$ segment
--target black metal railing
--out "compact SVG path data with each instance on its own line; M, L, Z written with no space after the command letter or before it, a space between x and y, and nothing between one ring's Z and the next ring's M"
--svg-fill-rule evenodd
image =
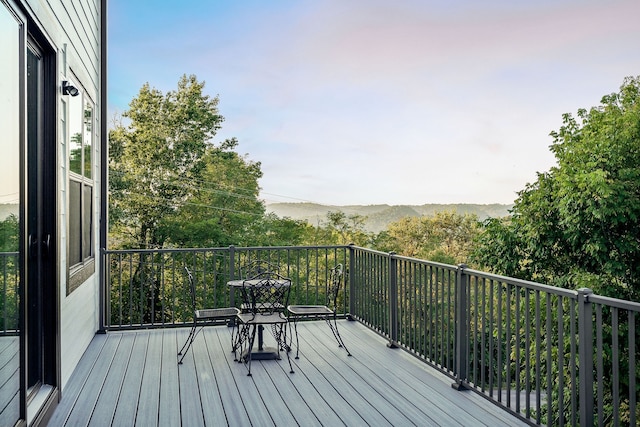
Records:
M292 280L291 304L324 304L328 283L330 268L339 263L346 264L349 247L340 246L259 248L261 247L231 248L138 250L104 251L106 270L105 282L107 286L106 293L109 297L105 309L105 327L109 329L126 328L181 326L191 321L192 316L183 267L188 266L193 273L198 293L197 299L211 308L235 305L234 296L227 284L230 280L242 278L242 267L254 260L264 260L280 266L280 273ZM346 304L347 298L343 296L341 303ZM343 305L342 313L348 312Z
M19 282L18 274L19 266L19 252L0 252L0 335L17 335L19 316L19 294L18 290Z
M388 339L390 347L401 347L450 377L455 388L473 390L517 417L535 425L637 425L640 368L637 361L640 350L635 337L640 317L640 304L594 295L588 288L575 291L486 273L466 268L399 256L349 245L345 246L236 248L114 251L105 251L107 296L105 325L106 329L178 326L190 321L182 266L190 265L198 283L198 298L211 307L234 305L233 298L226 285L227 281L240 277L241 266L251 260L263 259L280 265L282 274L292 279L291 303L312 304L324 301L330 268L337 263L347 266L347 291L340 302L340 314L361 322Z

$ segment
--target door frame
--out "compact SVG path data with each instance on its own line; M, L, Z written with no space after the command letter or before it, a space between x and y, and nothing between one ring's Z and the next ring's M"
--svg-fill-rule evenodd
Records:
M58 74L57 50L36 24L26 12L27 18L27 32L24 37L23 61L25 83L23 91L24 133L22 145L22 197L24 201L22 221L23 233L21 295L21 385L22 414L28 424L38 425L47 421L60 399L61 370L60 329L59 241L58 174L58 109L60 88ZM30 155L27 110L29 99L26 62L30 49L39 53L41 60L39 83L38 131L40 135L35 156ZM41 334L37 360L41 365L39 376L40 387L39 392L29 394L30 349L28 344L35 330ZM34 208L40 211L35 214L38 223L35 242L36 262L31 259L29 240L32 233L31 215ZM37 325L30 324L29 307L35 289L37 292ZM37 167L36 188L30 188L30 169ZM39 192L35 203L30 202L30 195L35 191ZM33 267L40 268L39 274L30 271Z

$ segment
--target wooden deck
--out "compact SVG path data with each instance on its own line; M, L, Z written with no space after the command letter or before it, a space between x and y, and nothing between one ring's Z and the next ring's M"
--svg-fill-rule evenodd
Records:
M293 360L295 373L290 375L286 359L252 362L252 377L248 377L246 367L234 361L230 348L230 329L226 327L207 327L197 338L183 365L177 366L176 353L188 332L187 328L117 332L96 336L62 394L62 400L49 423L50 426L245 426L365 426L508 426L527 425L473 392L453 390L449 379L402 350L387 348L385 340L357 322L341 321L340 329L353 357L337 347L325 322L307 322L300 325L301 353L299 360Z

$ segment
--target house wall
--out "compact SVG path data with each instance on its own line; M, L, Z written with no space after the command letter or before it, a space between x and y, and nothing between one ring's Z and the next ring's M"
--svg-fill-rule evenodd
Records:
M94 104L94 142L92 148L92 175L94 179L93 204L93 241L94 265L79 274L81 283L74 286L73 291L69 293L69 282L73 277L69 270L68 254L69 218L69 152L70 148L68 127L70 98L59 90L58 109L58 174L57 178L58 194L58 218L59 298L61 365L61 387L62 391L83 353L99 327L99 289L100 253L99 249L100 203L100 144L100 107L101 103L100 82L101 77L100 54L101 50L100 27L100 0L24 0L26 11L36 22L57 52L59 84L64 80L71 80Z

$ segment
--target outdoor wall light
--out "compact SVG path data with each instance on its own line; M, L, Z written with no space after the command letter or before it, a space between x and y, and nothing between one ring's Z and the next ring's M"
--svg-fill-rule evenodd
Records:
M70 95L73 97L77 96L79 94L79 90L74 86L72 85L67 81L63 81L62 86L62 91L64 95Z

